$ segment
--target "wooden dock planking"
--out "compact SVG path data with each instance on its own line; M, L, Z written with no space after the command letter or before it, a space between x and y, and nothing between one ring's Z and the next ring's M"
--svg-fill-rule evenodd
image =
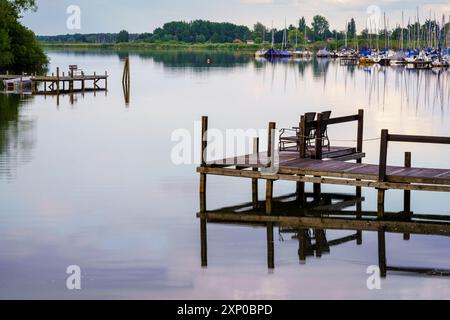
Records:
M278 175L292 175L343 178L350 179L361 179L376 182L378 181L379 165L360 163L352 163L334 160L319 160L307 158L299 158L298 154L294 152L279 152L277 160L275 164L278 168ZM386 166L386 183L405 183L412 184L417 183L441 185L450 185L450 170L446 169L422 168L410 168L398 166ZM255 154L208 162L206 167L231 167L235 166L239 168L267 168L268 160L266 152L261 152L257 155ZM257 177L264 179L259 172L254 172L253 177ZM215 174L220 175L220 171Z

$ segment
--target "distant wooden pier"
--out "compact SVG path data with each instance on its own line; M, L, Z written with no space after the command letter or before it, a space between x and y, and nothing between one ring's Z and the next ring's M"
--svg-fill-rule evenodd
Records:
M92 74L86 74L75 65L71 65L67 73L63 72L61 73L59 68L57 68L56 74L46 75L29 75L25 74L19 75L12 74L0 75L0 81L6 81L6 90L19 93L30 92L37 95L41 94L48 95L92 91L106 91L108 88L108 73L98 74L95 72ZM39 88L39 83L43 83L43 88Z

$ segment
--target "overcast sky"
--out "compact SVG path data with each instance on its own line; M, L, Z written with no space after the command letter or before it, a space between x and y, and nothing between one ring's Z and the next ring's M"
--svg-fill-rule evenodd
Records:
M430 9L441 21L442 13L446 15L448 21L450 13L450 0L383 0L379 1L365 0L68 0L37 0L38 11L26 13L23 19L24 24L40 35L50 35L72 33L78 33L117 32L123 29L136 33L151 32L157 27L168 21L179 20L189 21L195 19L204 19L220 22L224 21L242 24L252 27L255 22L260 21L269 26L274 22L275 27L283 27L285 18L288 24L295 24L301 16L305 16L309 25L315 13L323 15L330 21L332 29L343 30L346 21L352 17L356 18L358 30L365 28L368 15L367 11L374 13L373 6L377 6L380 12L386 12L391 27L401 23L401 11L405 12L405 23L416 15L416 9L419 5L422 20L430 15ZM69 30L65 24L69 16L66 12L70 5L77 5L81 10L81 30Z

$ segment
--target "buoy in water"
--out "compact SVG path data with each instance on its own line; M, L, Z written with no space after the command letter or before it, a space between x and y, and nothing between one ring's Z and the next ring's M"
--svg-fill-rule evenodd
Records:
M212 62L211 58L207 58L207 61L206 61L208 65L212 64Z

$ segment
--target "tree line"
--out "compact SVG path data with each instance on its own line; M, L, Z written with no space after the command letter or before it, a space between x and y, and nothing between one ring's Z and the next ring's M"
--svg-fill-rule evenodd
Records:
M155 42L213 43L245 42L250 40L256 43L271 43L273 33L276 44L282 42L286 30L288 43L293 46L297 43L299 47L303 42L313 43L330 42L341 42L346 38L348 43L364 41L368 38L368 29L362 29L359 34L354 17L348 21L341 31L331 30L328 20L323 16L315 14L309 26L304 17L300 18L297 25L288 25L286 29L272 29L258 22L251 29L246 26L229 23L220 23L203 20L195 20L190 22L178 21L169 22L156 29L151 33L131 34L125 30L118 33L86 34L73 34L54 36L38 36L39 41L45 42L96 43ZM432 21L426 21L423 25L416 23L403 28L403 36L405 41L410 33L417 34L417 30L423 34L429 29L434 27ZM401 28L398 26L392 30L380 30L377 36L381 38L390 38L400 40ZM448 33L448 23L441 32L442 38ZM371 36L375 40L375 35Z

